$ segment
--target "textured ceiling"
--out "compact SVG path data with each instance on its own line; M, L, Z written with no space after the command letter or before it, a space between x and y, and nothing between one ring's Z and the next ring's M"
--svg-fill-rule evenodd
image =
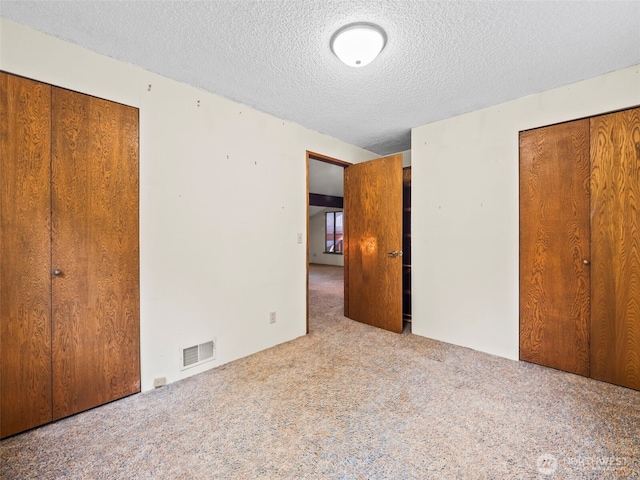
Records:
M490 2L431 1L235 0L231 1L0 1L0 16L160 74L212 92L381 154L410 149L410 128L640 63L640 2L556 1L514 1ZM345 66L330 52L329 39L337 28L357 20L376 23L385 29L389 41L378 59L366 67L356 69Z

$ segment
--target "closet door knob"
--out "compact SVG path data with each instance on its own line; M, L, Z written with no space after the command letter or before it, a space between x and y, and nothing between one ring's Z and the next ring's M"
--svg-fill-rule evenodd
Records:
M59 269L55 269L54 272L53 272L55 276L58 276L62 274L62 271Z
M581 262L585 265L589 265L590 263L590 261L586 259L585 259Z

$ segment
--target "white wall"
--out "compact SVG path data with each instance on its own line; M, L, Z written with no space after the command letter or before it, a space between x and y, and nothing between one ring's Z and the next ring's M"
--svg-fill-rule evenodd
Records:
M306 232L306 149L354 163L373 158L375 154L194 88L0 19L0 69L5 71L140 108L141 369L143 390L151 389L154 377L164 376L171 382L305 334L306 239L298 245L297 234ZM208 340L217 336L218 348L216 361L183 372L179 371L179 348ZM277 323L269 324L269 311L277 311Z
M640 65L630 68L424 126L412 129L412 280L413 302L412 331L418 334L513 359L518 359L519 298L518 281L519 240L518 185L518 131L640 105Z
M312 263L341 266L344 266L344 256L337 254L330 254L324 253L325 249L326 228L325 221L325 212L342 211L341 209L327 208L309 217L309 262Z
M402 164L403 168L406 167L411 166L411 150L404 150L406 151L398 152L398 154L401 154L403 159Z

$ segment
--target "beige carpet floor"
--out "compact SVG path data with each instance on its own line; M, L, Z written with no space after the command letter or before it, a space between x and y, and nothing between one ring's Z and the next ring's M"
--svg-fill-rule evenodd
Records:
M0 442L0 479L144 479L381 479L640 478L640 392L521 362L512 361L406 333L392 334L342 317L342 281L340 268L312 266L310 277L310 334L306 336L153 391L136 395L13 437Z

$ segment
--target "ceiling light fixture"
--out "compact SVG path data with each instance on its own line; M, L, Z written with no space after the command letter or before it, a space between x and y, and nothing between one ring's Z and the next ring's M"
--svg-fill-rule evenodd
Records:
M386 35L383 29L376 25L368 23L352 23L341 28L331 37L331 49L338 58L348 66L357 67L361 67L366 65L373 61L383 49L386 43Z

